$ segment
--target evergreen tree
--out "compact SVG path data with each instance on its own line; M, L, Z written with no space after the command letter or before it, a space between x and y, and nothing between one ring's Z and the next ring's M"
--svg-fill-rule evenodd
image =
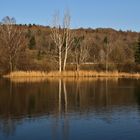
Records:
M136 64L140 64L140 36L136 45L135 52L135 62Z
M32 26L32 24L28 24L28 27L31 28Z
M36 45L36 41L34 36L32 36L29 42L29 49L34 49Z

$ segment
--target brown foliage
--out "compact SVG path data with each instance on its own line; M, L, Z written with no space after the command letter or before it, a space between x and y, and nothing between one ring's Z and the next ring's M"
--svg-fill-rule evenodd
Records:
M72 30L71 30L76 38L82 36L80 35L84 36L84 41L83 46L87 45L89 52L89 57L82 63L90 63L88 70L92 69L97 70L105 70L105 61L102 61L106 58L103 54L105 53L104 39L106 36L109 40L109 44L112 51L110 52L108 56L109 70L114 69L118 70L119 71L127 71L129 67L126 67L126 64L135 65L134 59L134 55L135 43L136 43L140 33L127 31L126 32L122 31L118 31L111 29L74 29ZM43 70L47 71L56 70L58 66L57 56L58 56L55 45L52 40L50 36L51 36L51 28L49 27L37 26L19 26L19 27L23 32L26 37L25 43L26 49L24 49L20 55L17 65L16 69L19 70ZM2 42L0 42L0 71L6 71L7 69L7 65L5 65L6 58L4 56L5 53L1 46L3 46ZM66 67L71 67L71 69L74 69L74 45L72 45L72 47L68 56L67 65ZM28 45L31 35L35 35L36 46L37 47L32 50L30 50ZM87 65L83 64L82 65L81 69L87 69ZM134 67L134 70L132 67L132 71L139 71L139 69ZM30 29L30 34L29 32Z

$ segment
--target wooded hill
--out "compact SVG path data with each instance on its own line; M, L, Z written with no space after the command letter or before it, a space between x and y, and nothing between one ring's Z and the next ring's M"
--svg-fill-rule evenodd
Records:
M73 41L69 47L66 68L66 70L76 70L78 64L78 68L84 70L94 70L99 71L106 70L106 62L108 65L107 69L111 71L113 70L129 72L140 72L140 65L139 67L140 60L140 33L136 32L128 31L117 31L113 29L105 29L101 28L95 29L90 29L92 28L86 29L81 28L77 29L71 29L72 34L73 38ZM18 27L22 33L17 41L13 34L13 38L8 42L9 46L7 47L5 43L8 39L4 33L0 29L0 73L6 73L10 71L9 60L9 56L15 55L11 62L12 70L36 70L47 71L58 70L58 51L56 46L51 36L53 28L43 26L33 25L12 25ZM21 48L18 50L14 49L14 46L10 52L7 48L19 40L20 38L20 43ZM62 59L64 56L65 49L62 53ZM17 33L14 34L17 36ZM2 24L0 28L2 28ZM6 40L5 42L2 40Z

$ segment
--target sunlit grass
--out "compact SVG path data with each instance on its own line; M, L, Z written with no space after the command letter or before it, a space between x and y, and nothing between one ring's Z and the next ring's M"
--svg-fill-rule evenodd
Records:
M45 72L41 71L43 72L39 71L14 71L16 72L11 72L10 74L3 76L9 78L20 77L18 78L25 77L125 77L123 78L127 77L125 78L129 77L132 78L130 77L134 78L132 77L136 78L140 78L140 73L133 73L117 72L118 71L110 72L105 73L107 72L88 71L78 71L80 72L74 71L65 71L60 73L59 71Z

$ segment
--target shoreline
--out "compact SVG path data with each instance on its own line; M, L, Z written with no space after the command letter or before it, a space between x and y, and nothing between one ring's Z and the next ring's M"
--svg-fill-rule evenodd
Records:
M75 71L62 71L61 73L58 71L45 72L41 71L14 71L16 72L12 72L6 75L1 76L4 78L17 78L28 77L30 78L41 77L39 78L44 77L44 78L51 77L57 78L70 77L84 77L82 78L87 77L85 78L90 77L88 78L93 77L109 77L116 78L114 77L121 78L136 78L140 79L140 73L134 73L118 72L117 71L111 72L106 72L108 73L101 71L103 72L91 71L77 71L79 72Z

